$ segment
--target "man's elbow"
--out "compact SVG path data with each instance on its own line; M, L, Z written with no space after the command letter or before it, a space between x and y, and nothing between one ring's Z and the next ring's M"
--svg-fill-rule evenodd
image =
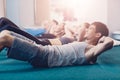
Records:
M106 44L106 48L109 49L111 49L113 46L114 42L115 41L111 40Z

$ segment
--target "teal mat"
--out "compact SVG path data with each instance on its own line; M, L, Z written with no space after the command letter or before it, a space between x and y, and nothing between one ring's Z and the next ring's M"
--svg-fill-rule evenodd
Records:
M103 54L99 56L96 64L92 65L77 66L67 67L48 68L33 68L29 63L12 59L8 59L6 55L6 51L4 49L0 54L0 80L120 80L120 47L115 47L113 48L103 53Z

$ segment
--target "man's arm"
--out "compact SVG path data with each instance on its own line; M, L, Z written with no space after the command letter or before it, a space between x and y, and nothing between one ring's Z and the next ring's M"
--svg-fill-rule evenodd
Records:
M96 58L103 52L107 50L112 48L113 44L113 40L109 37L102 37L99 41L99 43L88 51L88 52L85 53L85 55L87 59L87 61L92 61L95 62L92 60L96 60Z

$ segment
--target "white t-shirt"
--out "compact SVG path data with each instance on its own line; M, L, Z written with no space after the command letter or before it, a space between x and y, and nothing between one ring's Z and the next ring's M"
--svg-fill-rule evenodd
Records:
M62 66L67 66L76 65L80 65L84 63L85 63L86 59L85 60L85 56L84 52L85 54L85 49L87 45L85 42L75 42L67 44L60 46L59 45L57 46L53 45L51 48L51 46L49 47L48 45L49 50L48 61L48 65L49 67Z

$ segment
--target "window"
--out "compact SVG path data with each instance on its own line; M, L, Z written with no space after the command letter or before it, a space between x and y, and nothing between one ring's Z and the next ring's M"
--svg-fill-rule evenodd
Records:
M76 20L74 12L74 8L69 5L67 5L70 0L50 0L50 17L54 19L56 19L60 21L72 21Z

